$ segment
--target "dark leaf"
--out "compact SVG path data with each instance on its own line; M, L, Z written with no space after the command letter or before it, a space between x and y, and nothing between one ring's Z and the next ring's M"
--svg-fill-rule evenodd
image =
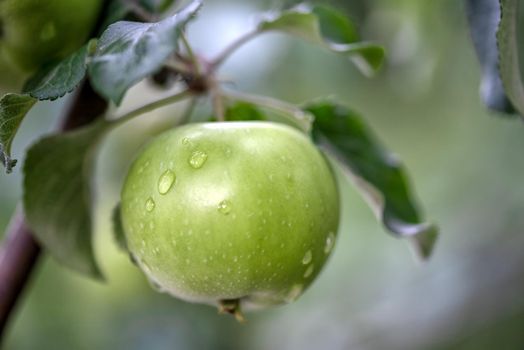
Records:
M201 1L193 1L178 13L157 23L119 22L111 25L103 34L98 43L97 50L89 65L89 74L94 88L107 99L119 104L127 90L136 83L159 70L170 55L176 51L179 35L189 20L193 18L201 6Z
M24 206L27 219L37 238L52 256L65 265L77 271L96 278L103 278L96 262L93 250L92 213L92 185L96 147L108 129L109 122L100 120L81 129L62 134L46 137L35 144L29 149L24 167Z
M496 34L500 19L500 7L499 0L466 0L466 7L471 35L482 69L482 80L480 89L481 97L487 107L495 111L511 114L515 112L505 93L499 73L499 54L497 44Z
M501 18L497 35L497 40L499 52L499 65L500 75L505 92L511 103L520 115L524 117L524 90L519 62L519 51L517 30L519 10L518 0L500 0L501 10Z
M75 89L83 79L86 73L86 62L88 54L88 45L86 45L79 50L63 60L57 63L45 67L32 76L24 86L23 91L33 97L39 100L54 100L61 97Z
M10 93L3 96L0 100L0 160L6 169L7 173L11 172L17 161L11 158L11 146L14 138L24 118L36 102L36 100L30 96Z
M229 121L251 121L255 120L259 121L267 119L255 106L249 103L243 102L238 102L227 107L225 115L225 119Z
M295 8L271 15L260 22L258 28L260 32L269 31L278 31L297 36L326 48L334 52L346 55L351 59L363 73L370 75L377 71L382 64L385 53L382 47L372 43L360 41L355 27L349 19L341 13L330 7L323 5L308 6L306 5L300 5Z
M315 115L315 121L313 125L313 135L316 142L339 161L350 174L359 190L388 230L397 236L413 238L415 245L421 256L425 258L430 255L437 236L437 228L433 225L422 221L411 192L405 170L396 157L387 151L375 138L371 131L357 114L347 108L328 102L311 104L305 109Z
M114 208L112 217L113 231L114 238L119 248L123 249L123 250L127 251L127 243L123 226L121 218L121 205L119 202L115 208Z

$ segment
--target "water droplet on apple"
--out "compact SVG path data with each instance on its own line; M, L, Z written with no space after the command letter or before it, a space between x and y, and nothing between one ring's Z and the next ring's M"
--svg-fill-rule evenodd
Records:
M309 264L312 260L312 254L311 250L308 250L305 254L302 260L302 263L305 265Z
M303 285L299 284L295 284L290 290L286 298L286 301L289 303L295 301L301 294L303 290Z
M330 232L327 237L326 240L324 248L324 252L328 255L331 251L334 245L335 241L335 234L332 232Z
M176 176L174 172L170 170L166 170L160 177L158 183L158 190L161 195L164 195L168 193L172 187L176 179Z
M208 156L207 153L200 151L194 151L188 161L191 167L198 169L202 167L206 161Z
M143 259L141 259L140 262L140 264L143 270L147 273L151 273L152 271L152 270L149 264Z
M147 212L152 212L154 209L156 204L155 203L154 201L150 196L147 200L145 205Z
M312 263L306 270L304 274L304 278L307 278L312 275L312 274L314 270L314 266Z
M152 289L153 289L158 292L163 293L167 291L158 283L157 282L150 278L148 278L149 283Z
M218 205L218 211L223 214L226 215L228 215L231 211L231 203L227 200L222 200Z

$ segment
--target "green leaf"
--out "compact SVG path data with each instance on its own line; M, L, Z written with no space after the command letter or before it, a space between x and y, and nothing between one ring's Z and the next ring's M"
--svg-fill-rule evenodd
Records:
M355 27L349 19L339 12L332 8L324 5L317 5L311 6L302 5L270 16L259 23L258 28L259 32L272 31L278 31L290 34L304 39L326 48L334 52L346 55L351 59L364 74L371 75L379 69L383 62L385 53L382 47L372 43L360 41Z
M413 197L404 168L397 159L379 143L361 118L354 112L344 107L328 102L310 104L306 109L314 115L313 135L316 142L332 155L348 170L358 189L368 201L375 213L390 232L398 236L413 238L416 247L421 256L425 258L430 255L438 234L435 226L422 221Z
M177 51L177 42L181 32L189 20L193 18L201 6L201 1L193 1L178 13L157 23L119 22L111 25L102 35L98 43L97 49L90 63L88 68L91 81L94 87L100 94L118 105L129 88L141 80L159 70L170 55Z
M500 0L501 10L501 18L497 34L497 40L499 52L499 66L500 76L507 96L511 102L514 108L518 111L521 116L524 116L524 90L519 62L519 53L517 29L518 19L518 0Z
M121 218L121 205L119 202L113 210L112 217L113 231L113 235L118 246L120 249L127 251L127 243L123 226Z
M225 114L225 119L228 121L252 121L257 120L255 121L267 120L266 116L257 108L252 104L245 102L237 102L227 107Z
M3 96L0 100L0 160L6 169L7 174L11 172L17 161L11 158L11 146L14 138L25 116L29 112L36 102L36 100L30 96L10 93Z
M61 263L77 271L96 278L103 278L96 262L93 250L92 213L92 185L96 147L109 129L110 123L104 120L99 120L93 124L77 130L62 134L46 137L35 144L29 149L24 167L24 194L23 198L26 217L36 237L49 252L53 256Z
M466 0L466 10L471 36L480 64L482 71L482 79L480 91L481 97L484 103L489 109L509 115L514 116L515 110L506 96L499 73L499 55L496 35L500 19L500 7L499 0Z
M88 44L83 47L79 50L63 60L57 63L45 67L32 76L24 86L23 91L33 97L39 100L54 100L63 96L68 93L73 91L80 83L85 76L87 67L86 62L88 55Z
M298 129L307 134L311 131L313 118L311 114L296 106L287 102L266 96L249 94L230 90L223 90L223 96L228 102L225 116L226 120L261 120L272 121L282 123Z

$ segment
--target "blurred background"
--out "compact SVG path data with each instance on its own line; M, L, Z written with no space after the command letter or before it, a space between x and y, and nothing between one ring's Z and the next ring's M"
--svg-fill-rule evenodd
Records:
M366 349L524 349L524 186L519 185L524 175L524 127L520 120L494 116L485 110L478 97L480 71L467 31L462 2L454 0L427 1L411 0L329 0L355 20L365 38L375 40L387 47L389 60L377 78L365 79L348 61L303 42L278 35L269 34L245 46L223 67L222 76L233 79L240 90L274 96L298 103L322 96L332 96L361 112L383 142L404 160L427 217L440 225L441 236L431 261L419 264L406 243L387 234L355 190L340 178L343 195L343 217L336 250L319 278L296 303L247 315L248 323L240 325L231 317L219 316L214 308L185 303L154 291L124 253L118 251L111 236L110 214L118 198L125 169L137 148L150 137L164 129L181 111L183 106L171 107L143 117L119 130L102 146L97 175L96 251L108 279L105 284L92 281L61 267L50 257L42 259L11 323L4 349L149 349ZM282 1L207 0L200 16L189 29L190 38L199 53L214 56L222 47L252 27L260 11L273 10L283 5ZM65 100L39 104L24 123L13 148L17 158L23 158L25 148L46 130L52 130ZM0 175L0 236L6 227L21 195L21 166L11 176ZM129 92L124 109L156 97L159 91L144 83ZM209 114L204 105L197 109L197 116Z

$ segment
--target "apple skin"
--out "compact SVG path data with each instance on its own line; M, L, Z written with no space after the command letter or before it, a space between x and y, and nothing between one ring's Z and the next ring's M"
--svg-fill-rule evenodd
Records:
M1 85L5 85L8 81L15 86L26 76L48 62L65 57L83 45L91 32L101 9L102 0L0 0L0 72L10 74L7 78L3 75L0 81Z
M257 308L294 301L313 281L331 253L336 237L339 221L339 200L338 189L331 169L324 157L306 136L293 128L281 124L266 122L219 122L199 124L190 124L164 133L147 145L132 165L122 191L122 220L129 251L150 280L162 290L186 301L219 305L223 301L237 301L242 308Z

